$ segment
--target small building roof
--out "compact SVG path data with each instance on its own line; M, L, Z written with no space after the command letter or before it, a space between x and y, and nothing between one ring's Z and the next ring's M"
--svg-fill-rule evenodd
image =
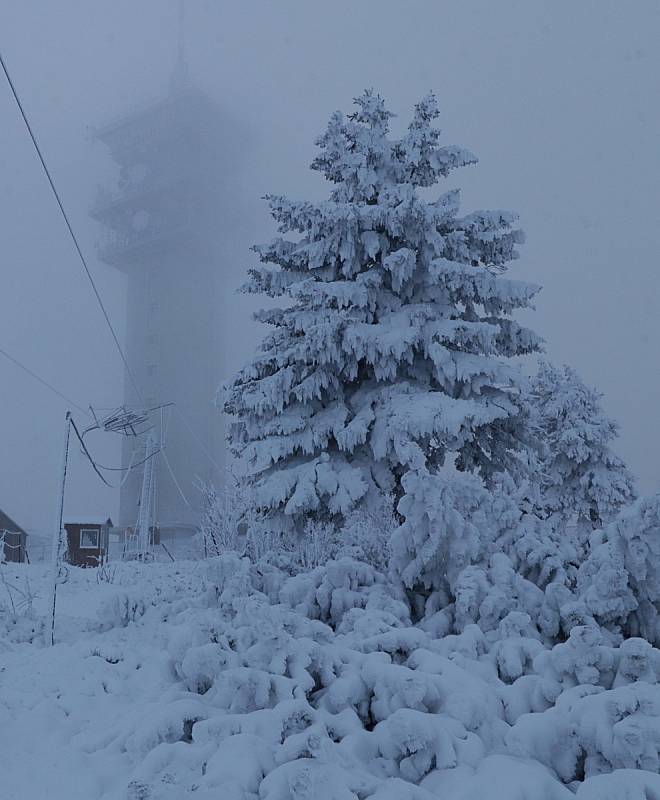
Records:
M0 509L0 531L6 530L11 532L26 533L12 518Z
M64 524L77 525L108 525L112 526L112 520L108 515L90 514L70 514L65 516L64 520Z

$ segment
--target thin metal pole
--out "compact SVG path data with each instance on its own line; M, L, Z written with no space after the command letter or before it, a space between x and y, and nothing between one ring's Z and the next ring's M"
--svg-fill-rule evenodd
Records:
M52 551L52 566L50 610L51 614L50 627L50 645L54 645L54 638L56 603L57 584L59 580L64 541L63 532L63 515L66 477L67 471L69 445L71 425L71 412L67 411L65 422L65 433L62 462L60 474L60 483L57 501L57 511L56 515L57 525L54 535Z
M151 510L153 499L153 490L154 462L153 458L147 459L145 454L145 460L140 505L140 509L138 519L138 539L137 543L138 549L138 558L144 561L150 549ZM153 431L149 433L145 446L145 453L153 452L157 449L157 445Z

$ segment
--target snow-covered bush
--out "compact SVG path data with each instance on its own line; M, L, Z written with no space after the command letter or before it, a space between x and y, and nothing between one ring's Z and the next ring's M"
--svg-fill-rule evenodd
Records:
M430 597L439 594L441 599L434 602L446 605L450 600L454 581L464 567L486 558L495 537L490 514L490 495L478 477L448 473L434 475L425 470L407 473L403 479L404 496L397 507L405 520L393 536L393 567L407 588L423 590Z
M43 618L38 616L33 612L13 612L4 607L0 606L0 653L3 647L18 643L25 643L42 642L44 638L45 622Z
M553 709L539 714L524 715L515 724L508 737L509 746L515 755L530 756L552 768L565 783L620 769L642 769L658 773L660 769L660 695L656 687L639 682L607 691L581 690L562 694Z
M319 619L334 626L339 625L345 613L356 608L366 608L376 597L387 607L391 598L391 590L386 584L384 576L368 565L348 558L342 558L298 575L288 580L280 591L280 601L310 619Z
M376 497L370 505L363 504L348 514L340 533L341 553L368 564L385 574L389 568L391 539L399 524L394 511L394 496L384 494Z
M601 624L612 627L627 637L641 636L656 646L660 641L659 613L660 609L660 494L642 498L626 509L607 528L592 535L590 554L578 572L578 587L585 606Z
M33 606L34 596L30 581L26 578L22 582L15 578L8 578L0 564L0 652L3 646L9 647L12 643L35 642L42 641L45 628L45 620L36 614ZM0 539L0 551L2 543Z
M492 594L490 603L497 603L491 589L499 593L504 600L495 616L484 607L483 613L493 617L492 624L486 622L486 629L497 626L500 612L502 617L507 613L505 606L516 602L519 592L511 592L514 583L529 596L539 591L533 586L523 590L522 575L515 574L504 545L514 538L521 525L521 511L513 498L506 493L487 488L479 477L445 470L433 475L426 468L406 473L403 479L405 493L397 508L405 520L394 533L391 539L393 572L409 591L409 596L419 617L440 614L449 624L436 630L438 634L449 632L455 621L460 631L465 624L476 622L482 612L474 604L481 605L487 595ZM459 616L450 623L453 611ZM503 558L490 562L498 553Z
M304 527L304 535L299 541L296 537L291 541L293 559L295 564L304 570L310 570L325 564L337 556L341 548L341 538L335 527L329 523L318 522L310 519Z
M109 627L124 627L140 618L145 612L152 599L146 597L145 593L137 589L132 590L120 590L114 593L99 605L97 616L101 625Z
M198 532L202 554L206 557L217 556L229 551L239 552L243 554L249 552L254 557L259 555L254 552L255 539L258 535L258 519L248 487L233 474L228 472L222 488L218 489L212 484L200 481L197 486L203 497L203 513Z

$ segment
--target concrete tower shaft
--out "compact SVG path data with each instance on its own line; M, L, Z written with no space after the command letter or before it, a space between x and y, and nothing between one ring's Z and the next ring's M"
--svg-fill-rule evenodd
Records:
M147 406L173 402L219 466L223 463L224 441L221 416L212 403L222 372L219 336L219 283L221 252L222 163L220 118L215 106L200 92L189 86L183 71L165 99L107 124L96 132L96 137L107 146L120 172L115 190L102 189L90 213L105 226L98 250L102 260L125 273L127 280L126 357ZM165 533L195 529L200 498L193 486L197 477L219 483L223 478L176 412L166 412L165 451L169 464L159 455L156 467L156 522ZM136 524L142 470L134 470L122 488L120 503L120 526ZM125 403L131 406L143 405L129 381L125 382ZM129 464L136 442L126 439L123 457L125 465Z

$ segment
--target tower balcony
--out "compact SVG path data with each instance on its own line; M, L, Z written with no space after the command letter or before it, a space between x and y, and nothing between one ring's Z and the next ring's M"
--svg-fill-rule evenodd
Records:
M138 267L151 263L165 252L170 252L184 247L189 241L191 237L191 231L187 221L182 221L173 225L162 224L158 225L151 225L141 230L131 230L117 231L107 230L102 240L97 243L97 252L100 259L122 271L129 272Z
M190 194L192 184L195 176L182 170L177 173L171 173L160 179L156 180L149 178L124 181L114 192L104 187L99 187L89 212L94 219L105 224L111 224L112 218L130 212L131 208L136 209L152 206L158 203L159 198L166 196L184 198Z

